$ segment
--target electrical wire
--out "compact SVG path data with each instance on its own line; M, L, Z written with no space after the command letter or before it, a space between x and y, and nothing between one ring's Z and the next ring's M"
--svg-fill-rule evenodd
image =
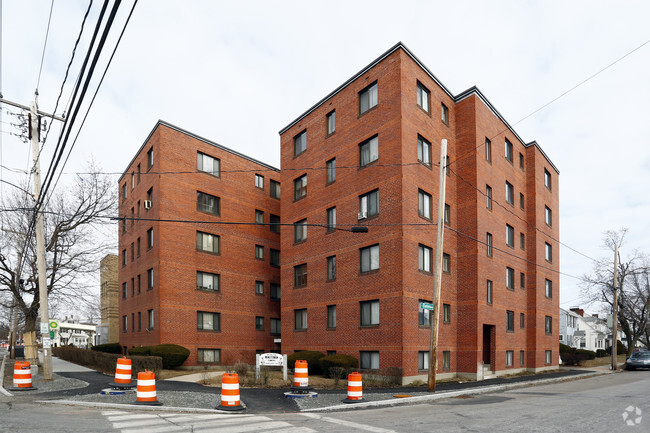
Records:
M54 3L54 0L52 0L49 14L47 27L44 44L42 54L37 81L35 94L38 95L38 91L40 84L41 75L43 67L44 60L46 49L49 33Z

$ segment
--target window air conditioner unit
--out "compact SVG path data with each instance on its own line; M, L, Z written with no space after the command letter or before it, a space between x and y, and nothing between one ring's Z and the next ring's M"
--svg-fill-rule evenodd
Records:
M145 200L144 203L144 208L146 209L150 209L152 205L152 201L150 200Z
M363 211L358 213L358 220L364 219L367 218L367 211Z

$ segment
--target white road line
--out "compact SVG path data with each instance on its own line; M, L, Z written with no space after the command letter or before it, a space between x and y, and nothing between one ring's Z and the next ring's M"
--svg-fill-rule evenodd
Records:
M307 427L293 427L291 428L282 428L284 429L266 431L265 433L313 433L317 431Z
M121 421L125 421L147 419L158 418L158 415L154 413L144 414L132 414L134 413L128 414L124 414L107 416L107 419L112 422Z
M377 433L395 433L395 431L372 426L338 419L330 417L321 416L316 414L308 413L301 413L300 415L311 418L327 422L357 429Z
M286 432L286 428L292 427L292 425L286 422L280 421L268 421L266 422L242 425L235 425L221 428L217 425L211 426L206 429L193 429L194 432L202 432L200 431L208 432L231 433L240 433L252 431L260 431L270 429L281 429Z
M164 424L165 425L172 425L167 420L157 417L153 417L155 418L151 418L143 420L138 420L123 422L114 422L113 425L114 428L119 429L132 428L140 426L151 426Z

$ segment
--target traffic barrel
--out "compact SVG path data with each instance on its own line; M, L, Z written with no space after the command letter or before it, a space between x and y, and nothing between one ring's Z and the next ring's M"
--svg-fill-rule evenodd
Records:
M114 382L108 383L110 387L123 389L132 388L135 386L132 382L132 360L125 357L117 359Z
M157 400L155 378L154 372L146 370L143 372L139 372L137 377L136 400L135 404L144 405L162 405L162 403Z
M222 382L220 404L216 409L232 411L242 410L245 408L241 403L239 385L239 376L235 373L224 373L222 377Z
M343 400L343 402L352 403L359 402L363 400L362 391L362 375L357 372L353 372L348 375L347 398Z
M294 374L293 389L308 389L308 364L306 360L296 360L294 370Z
M36 390L37 388L33 387L32 384L31 366L30 362L26 361L16 361L14 365L13 386L10 390L17 391L25 391Z

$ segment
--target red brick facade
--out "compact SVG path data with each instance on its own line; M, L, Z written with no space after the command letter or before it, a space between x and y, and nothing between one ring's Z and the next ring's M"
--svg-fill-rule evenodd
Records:
M430 327L419 322L418 301L432 301L433 267L419 262L419 248L435 252L440 141L447 138L451 172L447 178L446 202L449 206L449 220L445 230L444 251L449 257L449 271L443 273L441 303L447 305L447 320L440 319L439 374L482 377L482 363L498 374L558 367L559 288L558 171L535 142L525 144L477 88L453 96L403 45L398 44L281 131L282 224L307 223L306 240L287 229L282 231L282 351L315 350L349 354L363 360L366 368L401 367L406 379L427 374L422 364L430 342ZM378 211L364 218L361 195L377 191ZM419 216L419 191L431 197L430 210ZM364 268L369 246L378 246L378 262ZM328 209L336 208L336 230L326 229ZM335 181L328 182L327 162L336 159ZM306 195L299 197L303 187L294 188L296 178L306 175ZM418 139L430 142L430 152L418 155ZM328 257L336 256L336 276L328 275ZM367 99L363 91L376 85L376 102ZM353 233L348 230L357 225L369 226L369 233ZM428 93L428 103L418 102L418 86ZM378 158L365 144L376 137ZM328 116L335 112L335 131L328 131ZM294 142L301 133L306 133L306 148ZM492 188L491 210L487 207L486 188ZM491 233L492 255L487 256L487 233ZM490 139L491 157L486 159L486 139ZM336 326L327 314L335 306ZM492 285L491 303L487 298L488 279ZM506 158L506 141L511 144L510 159ZM513 287L507 287L507 271L511 275ZM546 243L550 247L551 259L546 261ZM296 278L297 266L307 274Z
M165 343L180 344L192 351L185 365L197 365L200 348L202 361L232 364L240 360L253 364L256 351L279 351L280 345L273 341L280 336L271 334L271 319L280 319L279 299L274 299L271 286L280 284L280 268L270 265L271 249L279 251L280 235L271 230L270 216L280 216L280 200L271 196L271 181L280 182L278 170L166 123L158 122L120 180L120 197L119 214L127 220L120 222L119 246L120 250L120 343L124 348ZM219 211L213 199L199 209L199 192L219 199ZM207 155L204 172L197 170L199 153ZM220 170L209 169L211 158L219 159ZM218 236L219 249L215 247L216 238L201 234L201 241L197 240L197 232ZM256 211L263 211L262 224L256 224ZM148 272L153 269L153 286L148 288ZM153 327L149 327L149 310L153 310ZM153 230L153 245L149 248L149 230ZM153 155L151 168L147 160L151 150ZM145 210L150 191L151 207ZM218 274L220 288L216 290L216 278ZM199 249L212 247L212 253ZM202 274L199 282L197 271L211 275ZM202 221L194 224L182 221Z

